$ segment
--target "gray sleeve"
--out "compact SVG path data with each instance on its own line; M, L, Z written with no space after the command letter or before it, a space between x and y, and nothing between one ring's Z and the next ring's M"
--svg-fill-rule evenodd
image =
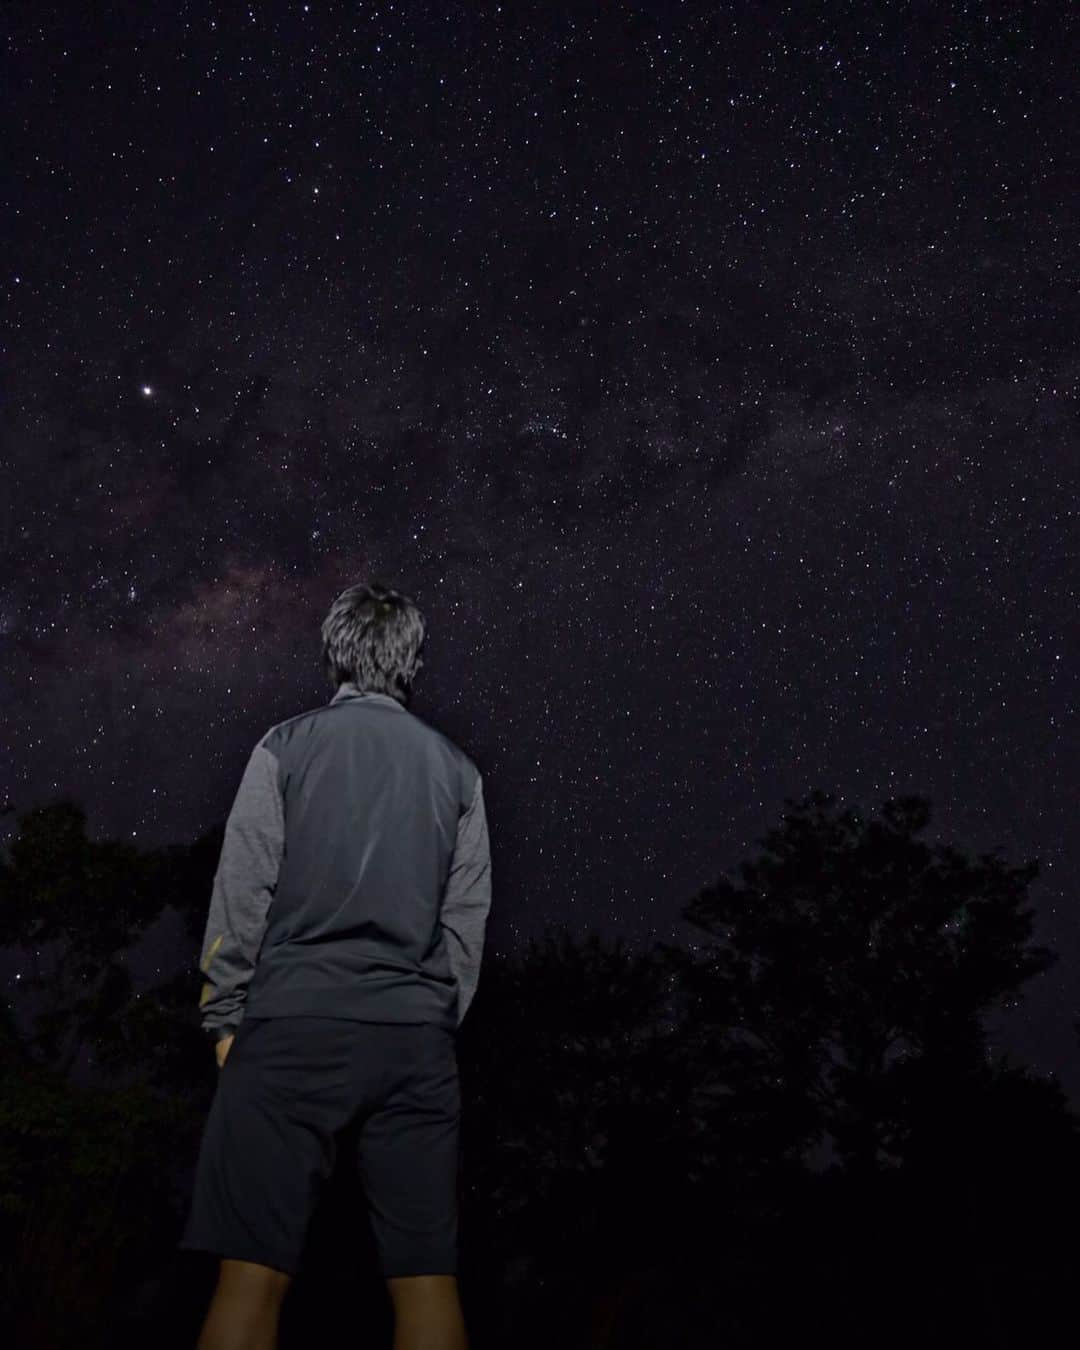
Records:
M458 1027L462 1021L477 988L487 920L491 901L491 875L489 842L481 779L477 773L471 804L459 819L456 842L440 913L440 920L446 937L451 971L458 988Z
M260 742L251 754L226 824L222 849L213 887L199 966L205 978L199 1000L202 1029L213 1041L235 1032L243 1016L247 989L265 933L269 907L276 888L284 841L284 809L278 783L278 759Z

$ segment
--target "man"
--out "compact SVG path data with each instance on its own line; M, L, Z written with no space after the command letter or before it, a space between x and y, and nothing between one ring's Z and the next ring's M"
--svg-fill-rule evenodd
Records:
M281 1302L299 1265L305 1234L321 1186L333 1170L338 1133L359 1119L358 1170L395 1315L394 1350L464 1350L467 1344L456 1279L459 1094L455 1036L477 986L491 891L489 844L480 772L466 753L407 709L425 632L424 620L409 597L376 582L349 587L335 600L321 628L324 668L337 691L327 704L277 724L255 745L227 821L202 950L201 1023L214 1044L220 1074L200 1146L191 1212L179 1247L220 1254L220 1276L196 1350L265 1350L276 1345Z

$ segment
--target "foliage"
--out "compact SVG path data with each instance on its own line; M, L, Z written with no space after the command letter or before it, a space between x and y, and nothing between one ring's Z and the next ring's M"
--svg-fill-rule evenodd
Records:
M901 1085L913 1060L947 1063L952 1074L976 1071L986 1055L980 1015L1058 960L1047 948L1026 946L1033 924L1032 909L1019 906L1038 863L1010 869L993 853L972 861L949 846L929 847L914 838L930 821L926 800L909 796L885 802L879 820L865 822L857 812L829 813L834 798L816 791L799 804L787 799L783 826L766 834L760 859L740 865L741 886L725 878L702 892L683 912L711 941L702 959L660 943L678 975L694 1024L693 1042L702 1058L703 1091L719 1080L754 1130L764 1129L784 1155L805 1151L830 1134L847 1166L873 1170L900 1161L906 1136Z

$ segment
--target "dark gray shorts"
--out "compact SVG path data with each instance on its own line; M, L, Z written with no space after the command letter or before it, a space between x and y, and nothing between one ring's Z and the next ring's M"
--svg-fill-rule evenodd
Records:
M256 1262L295 1276L320 1189L334 1169L339 1133L357 1121L357 1169L385 1277L456 1273L460 1100L455 1033L436 1025L376 1023L337 1018L291 1017L243 1019L222 1069L200 1143L191 1211L178 1248L213 1252L225 1258Z

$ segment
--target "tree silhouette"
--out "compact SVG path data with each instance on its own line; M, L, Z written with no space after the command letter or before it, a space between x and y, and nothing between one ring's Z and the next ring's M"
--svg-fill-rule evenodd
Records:
M465 1169L480 1198L475 1218L499 1233L503 1244L516 1233L534 1253L544 1238L564 1262L582 1248L601 1261L596 1249L603 1223L607 1240L620 1236L611 1221L612 1200L618 1213L633 1209L643 1222L681 1170L682 1090L677 1083L678 1065L666 1060L660 1017L665 997L664 967L651 953L628 953L620 940L609 950L595 933L578 943L564 931L547 931L541 943L532 942L520 957L487 961L473 1008L461 1031L459 1054L467 1110L464 1141ZM573 1232L568 1234L564 1217L569 1207L577 1216Z
M879 820L864 821L857 812L830 813L834 797L816 790L799 803L787 798L783 826L765 834L761 859L741 864L742 886L725 879L704 890L682 913L714 941L701 961L668 944L658 944L681 978L697 1047L705 1053L703 1080L730 1089L739 1117L750 1129L766 1129L780 1158L802 1153L829 1133L847 1169L869 1174L902 1160L909 1125L898 1112L908 1082L928 1063L953 1075L974 1072L987 1057L980 1015L1059 959L1048 948L1025 946L1033 928L1033 910L1019 907L1039 863L1010 868L993 852L972 860L947 845L930 847L914 838L931 819L926 799L910 796L886 801Z
M181 913L188 935L199 941L224 831L221 823L191 843L144 851L122 841L87 839L85 810L69 798L17 815L19 830L0 862L0 946L23 951L32 968L18 985L26 1005L39 1005L20 1053L67 1078L82 1046L90 1044L98 1072L106 1078L139 1079L175 1089L182 1062L187 1062L195 1046L205 1051L192 996L192 974L187 969L140 995L134 994L126 955L171 904ZM57 955L51 964L40 959L40 949L52 945Z
M122 842L87 840L84 809L68 799L19 815L20 831L9 847L10 860L0 864L0 946L17 946L28 954L34 968L20 987L41 997L44 1006L37 1016L30 1049L40 1061L52 1064L63 1077L68 1075L81 1046L109 1013L124 1005L131 992L130 977L122 962L123 953L160 912L138 849ZM57 943L58 957L51 969L42 969L39 948Z
M177 1206L169 1160L196 1136L212 1087L194 1066L206 1057L205 1039L199 1034L188 972L141 997L133 995L126 954L187 879L193 862L205 867L205 856L187 848L145 853L123 842L87 840L85 811L75 802L64 799L17 816L19 830L0 863L0 945L20 949L32 967L18 987L28 1028L21 1026L17 1007L5 1007L0 1025L0 1217L4 1278L1 1293L20 1344L71 1344L105 1311L116 1274L125 1265L132 1270ZM99 1078L119 1080L117 1088L76 1086L70 1081L75 1060L85 1043L93 1048ZM54 960L42 959L41 948L54 947Z

